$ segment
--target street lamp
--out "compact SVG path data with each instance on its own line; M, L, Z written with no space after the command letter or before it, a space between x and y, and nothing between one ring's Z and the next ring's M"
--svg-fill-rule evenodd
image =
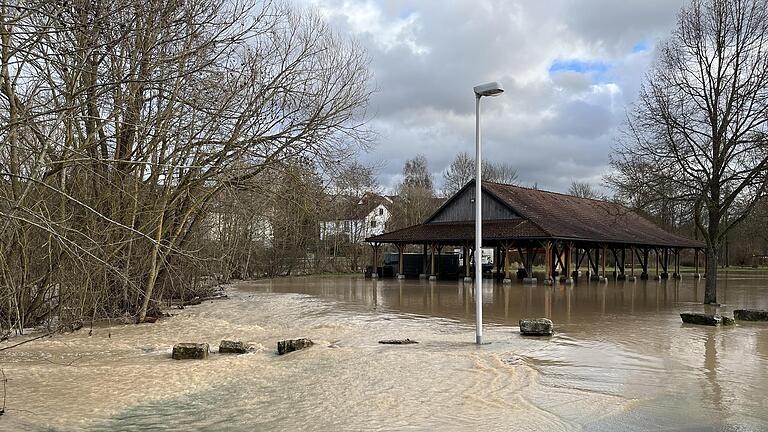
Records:
M475 170L475 291L476 313L476 344L483 344L482 333L482 221L482 216L481 189L482 177L481 168L482 164L481 143L480 120L480 99L484 96L497 96L504 92L502 85L497 82L484 83L473 88L476 99L476 147Z

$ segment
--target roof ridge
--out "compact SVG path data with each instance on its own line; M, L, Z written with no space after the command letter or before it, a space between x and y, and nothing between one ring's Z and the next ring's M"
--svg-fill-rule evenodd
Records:
M635 210L628 207L622 203L603 199L592 198L586 197L581 197L574 195L566 193L553 191L531 187L529 187L513 184L509 184L489 181L487 180L483 180L483 183L489 183L489 184L528 190L561 196L578 199L592 201L599 203L603 203L620 206L630 211L634 212Z

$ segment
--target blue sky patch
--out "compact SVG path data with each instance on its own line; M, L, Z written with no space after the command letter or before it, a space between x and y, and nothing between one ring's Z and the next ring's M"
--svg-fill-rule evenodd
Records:
M399 18L404 19L406 19L414 13L416 12L416 8L405 8L399 12Z
M634 53L639 53L648 51L651 49L651 45L648 41L642 40L637 43L633 46L632 51Z
M558 72L569 71L580 73L589 73L604 74L609 70L610 66L608 63L599 61L586 61L574 59L562 60L564 59L557 59L550 65L549 70L550 75L554 74Z

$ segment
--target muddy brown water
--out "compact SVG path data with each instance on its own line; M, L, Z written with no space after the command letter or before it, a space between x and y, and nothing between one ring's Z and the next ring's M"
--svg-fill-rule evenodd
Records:
M703 310L703 280L583 283L573 286L506 286L486 280L484 285L485 337L491 344L475 346L473 286L455 281L367 280L353 276L267 280L238 284L230 288L230 299L190 307L157 324L99 327L89 337L87 330L37 341L0 353L0 361L7 377L6 412L0 419L0 430L63 431L236 430L490 430L603 431L632 430L739 431L768 430L768 323L739 323L730 329L681 325L679 312ZM719 282L724 314L741 307L768 309L768 274L732 273ZM222 338L256 343L257 352L240 356L212 354L207 361L171 361L171 345L182 341L210 343L214 350ZM516 322L522 317L549 317L557 324L555 337L540 339L519 336ZM283 357L274 354L277 339L308 336L318 345ZM378 345L378 339L407 338L418 340L418 345Z

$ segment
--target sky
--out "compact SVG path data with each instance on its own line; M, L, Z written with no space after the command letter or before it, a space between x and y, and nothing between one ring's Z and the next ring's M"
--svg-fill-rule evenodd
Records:
M388 190L401 180L404 162L420 153L426 156L439 188L443 173L457 153L464 151L474 155L475 120L473 86L490 81L501 81L506 91L501 97L481 99L484 159L507 162L518 169L520 183L565 193L573 180L600 186L622 123L655 56L654 47L673 30L678 12L685 0L436 0L408 1L360 0L297 0L322 14L341 35L351 35L369 51L376 93L371 98L369 127L376 133L375 148L359 157L365 163L377 164L380 184Z

